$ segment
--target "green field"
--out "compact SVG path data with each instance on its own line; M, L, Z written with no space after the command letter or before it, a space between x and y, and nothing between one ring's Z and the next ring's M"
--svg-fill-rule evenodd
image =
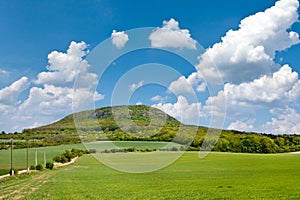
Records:
M83 149L95 149L99 152L107 149L107 150L115 148L119 148L123 149L131 147L135 147L137 149L157 149L165 147L169 143L165 142L144 142L134 141L136 142L128 141L129 142L124 141L120 142L121 141L116 141L112 142L94 142L82 144L73 144L69 145L53 146L37 148L30 148L28 152L29 158L29 166L35 164L35 153L37 150L37 157L38 163L44 164L44 152L46 155L46 161L52 161L52 158L63 153L66 149L71 150L72 148ZM16 168L22 168L26 167L27 163L27 149L13 149L13 166ZM5 168L10 167L10 150L0 150L0 169ZM170 143L175 146L180 146L173 143ZM4 171L0 170L0 174Z
M117 199L224 199L300 199L300 154L276 154L268 155L246 154L220 153L212 153L203 159L199 159L197 152L187 152L181 158L171 165L161 170L149 173L134 174L119 172L101 164L91 155L85 155L77 160L75 164L63 168L34 173L8 179L0 184L0 199ZM163 157L173 152L160 152ZM144 154L142 153L127 153L130 154ZM123 153L112 154L118 156Z

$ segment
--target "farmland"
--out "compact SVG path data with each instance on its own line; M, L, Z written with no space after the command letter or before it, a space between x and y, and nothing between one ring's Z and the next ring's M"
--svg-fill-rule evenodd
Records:
M37 162L43 164L45 155L47 161L52 161L53 157L62 153L66 150L71 150L72 148L79 149L94 149L99 152L104 150L108 150L116 148L124 149L126 148L133 147L137 149L148 149L150 150L162 148L170 143L167 142L141 142L137 141L133 142L125 142L116 141L112 142L93 142L82 144L72 144L66 145L54 146L35 148L29 148L28 152L28 156L29 166L35 164L35 155L37 151ZM16 168L25 168L27 163L27 149L13 149L13 166ZM6 168L10 167L10 150L0 150L0 157L0 175L5 173L8 171L1 169L2 168ZM175 147L179 145L173 144Z
M271 154L269 155L261 154L212 153L203 159L199 159L197 152L186 152L183 156L174 163L161 170L156 171L149 173L133 174L120 172L112 169L100 163L91 155L85 155L77 160L75 164L68 166L64 168L33 173L29 175L23 175L6 180L0 184L0 196L5 199L122 199L300 199L300 154ZM160 152L163 157L173 152ZM119 156L125 153L116 153L112 156ZM127 154L144 154L139 152Z

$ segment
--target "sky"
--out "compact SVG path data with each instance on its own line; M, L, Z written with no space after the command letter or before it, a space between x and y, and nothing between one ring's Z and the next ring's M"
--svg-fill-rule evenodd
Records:
M298 0L247 0L175 1L110 1L106 0L74 1L59 0L49 1L37 1L5 0L0 3L0 130L12 132L43 125L56 121L71 113L82 110L113 105L134 104L144 104L158 108L186 123L227 129L278 134L300 134L300 109L299 105L300 87L299 75L300 71L300 41L299 4Z

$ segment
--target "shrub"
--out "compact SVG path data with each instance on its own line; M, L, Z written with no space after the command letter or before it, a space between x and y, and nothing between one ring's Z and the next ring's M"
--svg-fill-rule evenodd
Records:
M44 168L42 164L38 164L36 167L36 170L42 171Z
M67 163L68 162L72 161L70 160L75 157L73 153L72 154L69 150L65 150L65 151L62 156L63 158L63 156L67 159Z
M84 154L82 151L80 151L77 156L80 157Z
M101 152L105 153L110 153L110 151L106 149L103 151Z
M60 161L61 163L65 163L68 162L68 158L66 158L64 154L60 156Z
M53 161L57 162L61 162L61 156L58 155L54 157L53 160Z
M136 150L136 148L132 147L125 149L129 152L135 152Z
M200 151L200 147L193 147L189 146L187 149L187 151Z
M46 164L46 168L52 170L54 166L55 165L51 162L47 162Z
M30 170L36 170L36 166L32 165L30 166Z
M171 148L171 151L178 151L178 148L174 146Z
M117 151L117 149L111 149L110 152L112 153L116 153Z
M97 152L96 149L89 149L89 153L92 154L96 153Z

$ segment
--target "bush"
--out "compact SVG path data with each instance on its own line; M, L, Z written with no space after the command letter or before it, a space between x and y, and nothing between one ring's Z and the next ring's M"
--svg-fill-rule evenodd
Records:
M57 162L61 162L61 156L58 155L54 157L53 160L53 161Z
M96 153L97 152L96 149L89 149L89 153L92 154Z
M32 165L30 166L30 170L36 170L36 166Z
M60 157L60 161L61 163L65 163L68 162L68 158L65 157L65 155L61 155Z
M103 153L110 153L110 151L106 149L103 151L101 152Z
M90 151L77 149L72 149L71 152L69 150L65 150L65 151L62 155L58 155L53 158L53 161L56 162L65 163L70 161L74 158L78 156L79 157L83 155L84 154L88 154L89 152ZM94 149L89 150L96 153L96 150Z
M171 148L171 151L178 151L178 148L174 146Z
M55 165L51 162L47 162L46 164L46 168L52 170L54 166Z
M131 152L135 152L136 150L136 148L132 147L128 148L127 147L126 151Z
M187 151L200 151L200 147L193 147L189 146L187 149Z
M116 153L117 151L117 149L111 149L110 152L112 153Z
M67 163L68 162L72 161L70 160L75 157L73 153L72 154L69 150L65 150L65 151L62 156L63 158L63 156L67 159Z
M36 167L36 170L42 171L44 168L42 164L38 164Z

